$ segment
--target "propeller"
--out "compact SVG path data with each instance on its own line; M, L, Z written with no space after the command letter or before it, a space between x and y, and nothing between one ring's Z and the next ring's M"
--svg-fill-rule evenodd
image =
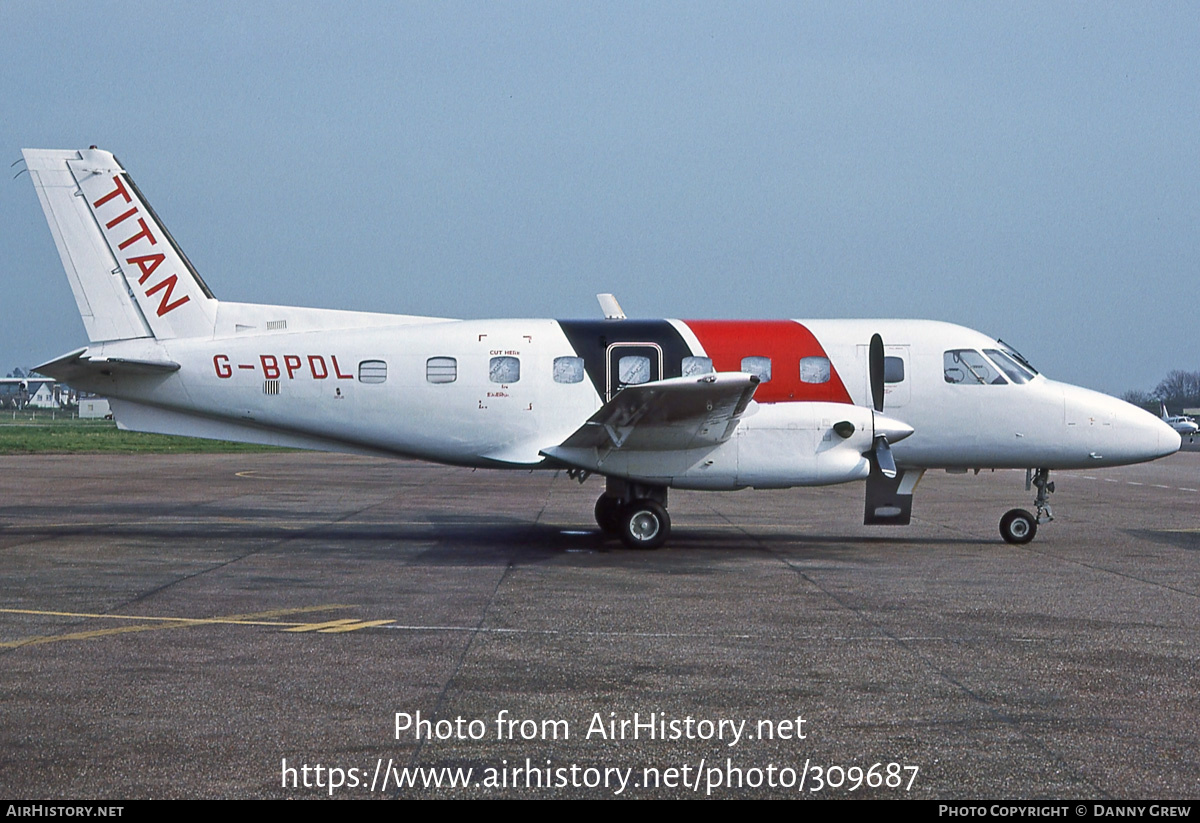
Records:
M873 419L874 433L871 454L882 475L890 480L897 476L897 467L891 451L889 440L898 441L913 433L913 429L906 424L883 416L884 396L884 369L885 365L884 344L881 335L877 333L871 337L868 354L870 386L874 411Z
M869 348L869 376L872 399L875 412L882 413L884 404L884 345L881 335L877 333L871 337Z
M877 333L871 337L868 354L869 378L873 412L872 418L873 436L871 449L863 455L872 458L882 475L893 480L899 473L889 443L900 441L914 433L914 429L906 423L883 415L884 395L884 368L885 364L884 345L881 335ZM845 439L853 436L855 426L847 420L834 425L835 432Z
M876 435L874 439L873 448L872 452L875 460L879 467L881 473L886 477L890 479L897 477L897 468L886 436L882 435Z

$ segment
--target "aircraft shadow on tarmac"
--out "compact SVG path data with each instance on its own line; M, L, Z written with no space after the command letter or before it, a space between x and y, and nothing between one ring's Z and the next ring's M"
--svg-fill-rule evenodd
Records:
M617 539L604 537L594 523L577 526L532 523L494 514L447 514L441 511L404 513L407 522L395 522L380 516L373 522L340 522L333 516L324 517L260 507L156 506L143 503L135 506L105 504L74 509L71 522L61 522L61 511L23 507L18 515L0 510L0 540L17 536L51 538L79 537L161 542L166 549L209 543L222 550L241 542L250 553L278 551L310 555L357 554L366 559L402 555L410 562L454 565L493 564L499 561L541 562L573 554L604 554L637 562L654 557L672 558L677 563L681 556L730 557L783 551L805 558L869 560L880 548L1001 547L998 540L957 537L913 538L910 534L868 535L807 534L800 532L755 533L754 529L679 527L671 547L654 551L627 550ZM1197 542L1197 536L1181 535Z

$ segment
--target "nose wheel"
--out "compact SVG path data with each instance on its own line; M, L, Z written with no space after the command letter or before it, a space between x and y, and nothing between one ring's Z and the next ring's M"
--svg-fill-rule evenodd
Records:
M1037 493L1035 500L1036 516L1025 509L1013 509L1005 513L999 524L1000 533L1005 541L1011 544L1025 544L1032 541L1037 531L1038 525L1053 520L1053 514L1048 503L1048 495L1054 492L1054 483L1049 480L1049 469L1027 470L1026 490L1036 487Z
M1001 519L999 527L1001 535L1006 542L1012 544L1024 544L1032 541L1037 531L1038 522L1034 515L1023 509L1011 509Z

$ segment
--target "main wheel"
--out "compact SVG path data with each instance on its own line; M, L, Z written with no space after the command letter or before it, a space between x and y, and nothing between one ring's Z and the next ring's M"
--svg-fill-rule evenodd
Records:
M1038 524L1034 515L1024 509L1014 509L1009 511L1002 517L999 527L1003 539L1010 544L1025 544L1030 542L1036 534Z
M670 519L665 508L656 502L648 500L636 500L623 508L620 520L621 525L620 534L622 540L627 547L635 549L656 549L664 544L670 532Z
M595 510L595 519L602 532L609 535L617 535L621 530L621 511L623 504L620 498L603 493L596 501Z

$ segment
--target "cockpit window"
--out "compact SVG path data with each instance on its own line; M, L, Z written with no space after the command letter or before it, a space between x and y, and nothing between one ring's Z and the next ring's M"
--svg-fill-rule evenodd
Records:
M944 353L944 378L947 383L956 384L982 385L987 384L1003 385L1008 383L998 369L976 350L951 350Z
M993 349L985 349L984 353L1004 372L1013 383L1025 384L1036 375L1004 351Z
M1023 366L1035 376L1040 372L1017 350L1002 339L997 341L1004 351Z

